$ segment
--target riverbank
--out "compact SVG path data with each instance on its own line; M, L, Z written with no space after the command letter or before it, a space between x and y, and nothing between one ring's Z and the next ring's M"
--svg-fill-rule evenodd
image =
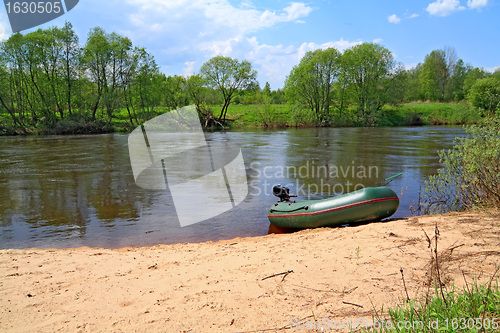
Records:
M335 113L327 124L319 124L311 111L300 108L296 105L280 104L229 105L225 130L240 130L262 128L315 127L319 126L336 127L364 127L368 126L387 127L419 126L426 125L460 125L477 123L482 121L482 115L467 104L427 102L413 102L401 104L397 106L386 105L373 116L371 122L357 120L357 111L353 108L346 110L341 114ZM98 134L115 132L126 133L130 132L138 126L136 121L131 125L130 116L125 108L117 111L110 122L99 119L93 121L79 117L60 119L52 125L43 124L31 125L23 129L15 126L11 119L6 115L0 115L0 135L56 135L79 134ZM138 122L142 123L170 110L164 107L158 107L149 115ZM216 117L219 115L221 106L213 104L210 108Z
M235 332L276 329L289 325L306 325L314 320L328 320L332 323L358 320L371 321L373 309L393 307L404 302L405 294L400 268L404 271L406 290L411 298L419 298L432 289L431 251L426 236L433 237L436 223L439 229L438 249L443 280L460 288L464 285L464 275L469 282L473 280L488 281L500 259L500 216L483 213L452 213L447 215L415 217L345 228L326 228L290 233L195 244L191 243L138 248L106 249L99 248L0 250L0 332Z
M318 124L311 111L302 109L297 106L285 104L230 105L227 117L231 120L231 129L258 128L314 127L318 126L339 127L365 127L369 126L386 127L420 126L429 125L460 125L477 123L482 121L482 117L479 111L464 103L413 102L410 103L403 103L396 106L386 105L372 115L369 122L359 120L356 108L350 108L341 113L333 111L327 124ZM212 110L217 114L221 107L213 106Z

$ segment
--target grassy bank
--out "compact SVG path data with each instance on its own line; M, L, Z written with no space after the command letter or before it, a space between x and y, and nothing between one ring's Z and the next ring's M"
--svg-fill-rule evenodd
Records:
M227 115L228 128L235 130L244 129L303 127L329 126L334 127L355 127L372 126L385 127L404 126L473 124L482 121L480 112L466 104L456 104L421 102L415 102L392 106L387 105L370 116L370 122L360 120L354 107L341 113L334 111L329 115L329 121L325 123L319 123L312 111L301 108L297 105L277 104L230 105ZM31 134L90 134L116 132L129 132L138 126L136 120L132 125L127 110L123 108L115 111L110 122L98 119L93 121L80 117L67 117L59 120L54 124L45 124L41 121L34 125L29 125L23 131L15 127L8 115L4 114L0 115L0 135ZM149 113L140 115L139 122L144 122L170 110L165 107L158 107ZM215 117L219 115L221 106L215 105L210 107Z
M125 108L117 109L113 114L111 120L105 119L99 115L93 121L90 116L83 115L71 115L64 118L59 118L53 123L47 123L42 117L38 122L30 124L26 122L23 129L15 125L9 115L5 114L0 114L0 135L55 135L78 134L99 134L117 132L121 132L126 133L130 132L142 123L157 116L169 111L167 107L156 107L153 112L139 114L141 115L135 119L132 125L129 114Z
M413 332L417 333L432 332L498 332L500 327L500 290L498 282L498 273L500 268L498 264L488 280L481 283L475 278L467 280L466 270L461 270L463 286L461 289L455 285L460 281L450 280L447 276L447 268L452 257L453 250L464 245L454 245L442 251L440 240L439 223L435 222L434 236L430 238L424 231L431 257L426 276L427 280L427 290L422 296L411 299L406 284L406 280L403 267L400 268L401 279L404 290L404 303L387 309L373 309L373 326L369 329L362 329L361 332L383 333L388 332ZM492 216L496 211L491 211Z
M424 332L498 332L500 328L500 291L497 279L493 282L495 275L488 283L478 284L476 280L469 282L465 280L466 286L461 290L453 286L448 290L442 293L436 284L434 290L434 296L418 301L408 300L405 305L387 309L388 319L383 313L375 311L372 330L362 330L362 332L413 332L417 333Z
M373 116L372 126L408 126L431 125L445 125L470 124L479 122L481 118L480 112L465 104L457 104L422 102L415 102L392 106L386 105ZM246 128L272 128L295 127L313 127L319 125L311 111L302 109L292 105L280 104L272 104L268 105L230 105L227 117L232 120L231 127L235 129ZM366 122L358 120L355 108L342 113L332 112L329 126L338 127L350 127L367 126ZM219 106L212 106L213 111L217 114Z
M456 125L476 123L481 120L481 114L474 108L466 104L462 104L414 102L415 103L406 103L398 107L403 114L414 116L414 115L419 116L426 125L443 125L452 124Z

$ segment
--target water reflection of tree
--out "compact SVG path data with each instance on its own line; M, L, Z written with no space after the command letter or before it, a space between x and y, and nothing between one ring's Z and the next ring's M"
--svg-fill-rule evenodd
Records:
M334 189L340 189L334 184L343 184L344 189L348 189L346 184L353 184L349 187L352 191L357 183L366 186L381 186L384 179L393 175L398 172L405 171L417 178L426 177L437 168L438 160L437 151L451 144L452 136L449 142L443 140L443 130L438 131L440 140L436 140L432 129L412 128L317 128L308 130L288 131L285 168L291 166L295 169L306 168L308 172L306 177L302 174L291 175L292 179L302 186L321 189L324 183L330 186L323 186L323 190ZM319 193L325 195L339 193Z
M129 165L128 156L123 146L119 149L113 142L108 142L99 147L98 156L103 156L99 161L101 171L94 176L87 193L91 193L90 199L91 205L95 209L95 213L99 220L110 226L114 226L114 220L118 218L136 218L139 216L135 202L137 198L133 197L130 189L134 184L130 177L126 177L124 171L129 169ZM115 138L112 136L107 136L108 141Z
M18 139L12 141L8 150L10 155L5 159L0 160L0 184L2 188L0 192L0 220L12 221L12 216L16 216L16 221L23 220L28 223L35 234L36 227L49 227L50 233L73 234L76 229L80 236L84 236L90 223L101 222L108 226L114 226L119 219L137 219L143 210L153 205L153 193L145 192L135 186L131 172L125 136L113 135L102 135L89 137Z

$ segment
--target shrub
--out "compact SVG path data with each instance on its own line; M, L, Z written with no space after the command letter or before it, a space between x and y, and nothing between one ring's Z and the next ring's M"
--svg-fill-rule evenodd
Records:
M481 207L500 207L500 121L492 120L483 126L475 125L466 128L466 132L470 135L456 139L452 149L438 152L443 167L439 169L437 175L430 176L425 185L425 190L423 194L423 202L427 212L444 212L452 210L463 210Z
M295 127L310 127L317 126L319 122L317 116L314 111L307 108L305 108L298 104L289 103L288 108L289 106L289 112L291 116L291 125Z
M265 128L282 128L287 127L286 119L285 119L284 115L279 112L278 111L275 105L269 103L267 100L266 102L258 106L255 111L261 124Z
M440 296L437 285L435 285L435 294L428 299L420 301L409 300L406 304L387 311L389 318L383 318L377 312L373 319L373 329L367 330L362 328L361 332L372 332L383 333L396 332L401 333L406 332L410 333L443 332L498 332L500 324L498 303L500 299L500 291L497 279L496 283L480 284L476 281L472 284L468 284L461 290L453 286L451 290Z
M495 113L500 106L500 80L493 77L478 80L471 88L468 95L468 99L472 105L483 110L487 111L488 115Z
M41 134L60 134L64 135L69 134L93 134L106 133L113 132L113 128L108 124L100 120L92 121L83 117L74 116L63 119L58 120L52 127L41 129Z

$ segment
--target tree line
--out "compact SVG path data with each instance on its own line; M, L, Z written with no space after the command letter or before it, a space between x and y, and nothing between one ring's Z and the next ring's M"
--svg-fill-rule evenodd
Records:
M285 90L290 100L298 102L312 110L320 122L328 122L332 115L341 116L349 112L359 121L372 125L384 105L389 104L397 105L404 102L417 101L452 102L467 101L480 112L494 113L500 108L500 72L489 73L480 68L473 67L457 57L455 50L448 47L441 50L435 50L426 56L424 62L407 71L402 64L396 62L389 50L375 43L364 43L355 46L341 53L332 48L324 50L320 49L308 52L293 69L285 82Z
M113 129L112 125L120 116L132 128L162 112L190 104L195 104L206 126L225 125L229 106L233 104L289 104L291 108L310 115L318 125L335 125L336 120L344 118L354 119L358 124L375 125L384 105L395 105L410 101L468 102L480 112L490 116L500 109L500 72L490 73L469 64L458 58L454 49L449 47L433 51L425 57L424 62L408 70L394 60L392 52L377 43L362 43L341 52L334 48L320 49L307 52L286 78L283 89L272 90L267 82L262 89L257 80L257 72L249 61L220 56L216 56L204 63L197 74L187 77L178 75L168 76L160 72L153 56L143 48L133 45L129 38L113 33L107 33L99 27L91 29L84 44L80 45L79 39L69 22L61 28L40 29L25 35L17 33L0 44L0 128L26 133L42 128L67 127L72 124L78 125L69 131L100 132Z
M155 105L161 104L163 100L164 86L167 82L165 75L161 74L153 56L141 47L133 46L129 38L113 33L107 33L99 27L91 29L84 45L80 45L78 37L69 22L61 28L54 27L25 34L16 33L0 44L0 117L9 119L16 130L26 133L38 128L50 128L62 124L74 123L91 126L81 130L101 132L111 128L110 124L119 112L125 109L130 125L139 124L151 116Z

